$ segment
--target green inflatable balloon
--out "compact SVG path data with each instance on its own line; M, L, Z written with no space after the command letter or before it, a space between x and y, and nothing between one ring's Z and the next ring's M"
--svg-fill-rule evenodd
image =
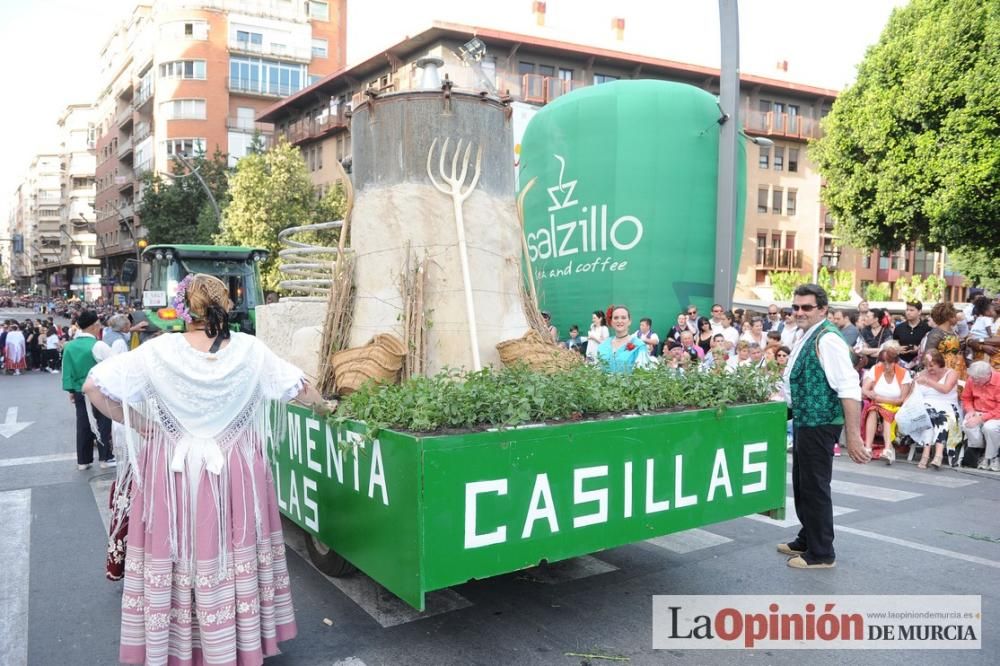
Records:
M676 315L693 302L702 314L708 313L712 302L715 257L717 180L720 112L715 95L686 84L647 80L613 82L581 89L556 100L539 111L528 123L522 140L519 187L537 179L524 200L524 223L530 263L542 309L550 312L562 338L572 323L578 323L585 336L592 312L616 304L628 305L636 329L640 317L650 317L661 335L675 323ZM739 166L737 224L733 242L735 282L743 234L745 201L745 151L741 140L737 157Z

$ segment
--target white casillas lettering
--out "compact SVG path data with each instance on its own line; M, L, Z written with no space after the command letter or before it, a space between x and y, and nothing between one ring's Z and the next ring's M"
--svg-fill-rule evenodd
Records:
M733 497L733 487L725 449L717 448L711 472L703 486L686 485L684 476L692 471L686 468L684 454L675 454L673 460L673 499L658 498L656 483L663 475L657 473L657 459L645 458L645 494L644 515L697 506L701 500L712 503L717 497L728 499ZM480 525L479 514L480 503L490 507L492 515L507 515L510 502L499 499L508 495L508 478L465 483L465 524L464 541L466 550L505 543L508 535L507 525L502 521ZM573 529L608 523L612 493L607 484L601 485L598 480L609 478L609 466L604 465L572 469L573 507L596 506L596 510L576 511L572 517ZM540 473L535 476L531 497L526 508L521 538L528 539L536 535L536 523L546 522L550 534L558 533L560 526L560 519L553 496L549 473ZM767 489L768 461L752 459L758 454L766 453L767 442L744 444L741 451L743 483L740 489L742 496L763 492ZM634 461L623 461L622 491L623 519L633 518Z
M528 254L532 261L564 257L579 253L590 254L608 251L609 246L620 251L628 251L637 246L643 237L644 228L640 219L632 215L622 215L608 225L608 205L589 206L590 215L581 219L562 222L557 221L555 213L550 214L549 226L527 234ZM585 215L588 211L588 205L580 209Z

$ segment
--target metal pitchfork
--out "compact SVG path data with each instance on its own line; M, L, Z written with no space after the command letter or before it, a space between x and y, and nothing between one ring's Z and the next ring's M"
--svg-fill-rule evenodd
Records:
M463 280L473 366L474 371L481 371L481 365L475 312L469 266L462 205L476 187L481 174L482 145L478 145L474 172L471 182L464 188L472 147L471 141L467 144L463 156L462 151L464 140L459 140L452 158L450 176L445 169L445 160L451 138L444 139L439 158L438 170L443 183L435 179L432 169L432 159L438 139L435 138L428 152L427 161L427 172L431 181L438 190L452 197ZM461 171L458 170L458 161L461 155L462 162Z

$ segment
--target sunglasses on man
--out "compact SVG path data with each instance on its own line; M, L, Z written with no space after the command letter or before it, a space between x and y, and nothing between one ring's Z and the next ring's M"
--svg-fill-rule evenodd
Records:
M800 310L807 313L812 311L818 307L812 304L804 304L800 305L794 304L791 307L793 311L798 311Z

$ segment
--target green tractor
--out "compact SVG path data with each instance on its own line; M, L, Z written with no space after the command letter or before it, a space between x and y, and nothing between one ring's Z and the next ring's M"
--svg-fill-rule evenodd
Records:
M149 288L143 294L144 314L151 324L167 332L184 331L185 323L171 306L178 283L189 273L202 273L216 276L228 285L230 298L234 304L231 319L232 330L255 333L256 306L264 303L259 265L269 257L268 250L260 248L201 245L152 245L143 250L142 259L150 264Z

